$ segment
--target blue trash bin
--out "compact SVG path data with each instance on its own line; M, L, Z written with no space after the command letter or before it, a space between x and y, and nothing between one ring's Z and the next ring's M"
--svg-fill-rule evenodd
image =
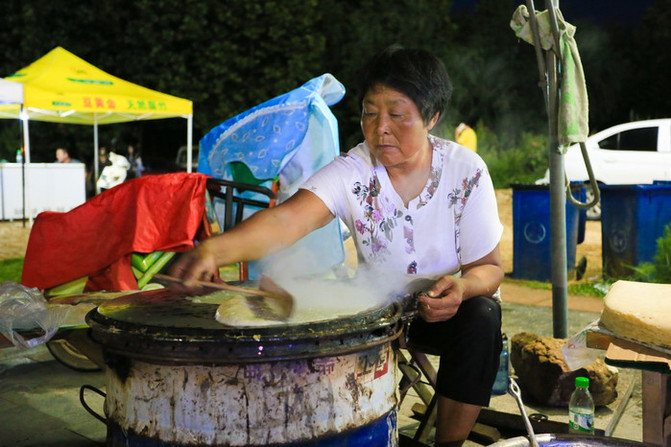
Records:
M601 187L602 267L604 277L616 279L630 277L634 271L633 267L645 262L653 262L657 247L657 241L664 233L665 226L671 223L671 184L664 182L657 182L651 185L605 185Z
M513 268L512 277L520 279L527 279L546 282L551 280L551 254L552 250L551 237L551 218L549 185L524 184L512 184L513 194ZM567 271L575 270L577 244L584 240L585 213L572 205L566 200L566 209ZM583 184L573 184L572 188L574 197L584 202L585 198L585 192Z

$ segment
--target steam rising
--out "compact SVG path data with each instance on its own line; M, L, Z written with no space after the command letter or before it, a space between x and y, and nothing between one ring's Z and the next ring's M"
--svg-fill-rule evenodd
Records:
M295 307L293 321L309 321L357 314L385 306L401 299L407 293L404 275L388 275L362 268L359 268L354 276L338 277L333 270L324 275L306 275L302 265L308 263L314 265L319 263L312 252L300 252L301 262L290 262L280 257L274 257L263 263L263 272L294 297Z

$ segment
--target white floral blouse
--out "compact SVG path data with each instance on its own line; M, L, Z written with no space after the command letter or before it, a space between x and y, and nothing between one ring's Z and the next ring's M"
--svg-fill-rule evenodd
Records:
M406 207L392 185L385 168L374 159L365 142L360 144L313 175L302 187L316 194L336 217L340 217L350 230L357 249L359 263L375 271L404 276L406 283L415 279L433 279L445 274L456 274L462 265L476 261L491 252L499 242L503 229L498 216L495 193L486 165L476 153L458 144L429 135L429 140L433 148L432 170L424 190Z

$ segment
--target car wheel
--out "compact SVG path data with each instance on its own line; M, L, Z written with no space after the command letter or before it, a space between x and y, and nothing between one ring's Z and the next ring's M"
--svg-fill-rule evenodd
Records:
M600 201L596 205L586 210L586 216L588 220L600 220L601 216L601 206ZM590 184L585 186L586 199L586 203L590 203L594 198L595 194Z

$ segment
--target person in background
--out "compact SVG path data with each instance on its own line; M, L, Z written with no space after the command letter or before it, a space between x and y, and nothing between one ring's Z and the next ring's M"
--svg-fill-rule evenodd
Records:
M71 163L83 163L77 159L71 157L69 151L64 148L60 147L56 149L56 161L53 163L60 163L64 164ZM90 175L91 175L89 167L85 163L84 180L84 185L86 197L89 199L90 195L89 184L88 186Z
M57 148L56 153L56 162L59 163L82 163L78 160L71 157L68 150L63 148Z
M111 165L111 161L109 158L108 151L106 146L101 146L98 150L98 176L94 181L94 168L87 163L86 178L86 190L87 198L90 198L96 195L96 183L102 174L104 168Z
M501 319L498 288L504 276L499 248L503 227L499 220L494 188L485 163L477 154L463 146L430 134L447 107L453 89L443 62L427 51L391 47L373 57L358 75L362 107L361 120L364 141L317 172L290 198L277 206L260 211L226 232L209 238L181 256L171 268L171 273L189 284L216 278L219 267L238 261L257 259L286 247L335 218L341 218L350 230L356 246L360 268L383 278L391 276L404 279L405 291L413 294L419 315L411 322L407 336L412 344L428 345L441 353L437 384L438 403L435 446L460 446L466 440L483 406L488 406L502 348Z
M112 162L109 158L107 147L103 146L99 148L99 176L103 169L107 166L111 166Z
M455 141L460 144L470 149L475 152L477 151L477 135L474 129L463 121L457 127L455 131Z
M140 154L136 153L133 145L128 145L127 152L127 158L130 164L130 168L128 170L128 174L127 179L137 178L141 176L144 169L143 163Z

